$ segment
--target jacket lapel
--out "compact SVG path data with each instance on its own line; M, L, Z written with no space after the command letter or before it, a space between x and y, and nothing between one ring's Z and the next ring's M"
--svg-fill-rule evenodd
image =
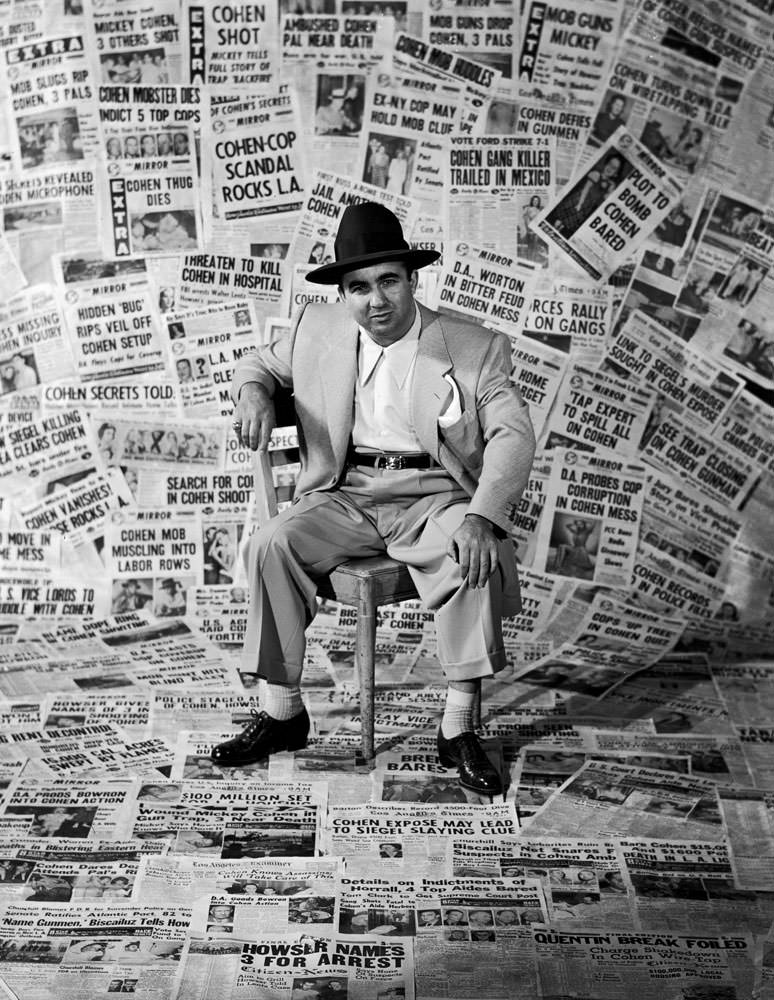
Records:
M327 422L334 454L337 460L344 461L353 424L353 406L357 368L358 334L357 326L342 307L342 319L340 323L332 323L330 330L325 333L325 349L321 352L319 377L322 384L328 418Z
M449 395L450 388L443 376L453 368L439 316L419 303L422 320L411 398L411 418L418 438L429 454L438 460L438 419L443 405Z

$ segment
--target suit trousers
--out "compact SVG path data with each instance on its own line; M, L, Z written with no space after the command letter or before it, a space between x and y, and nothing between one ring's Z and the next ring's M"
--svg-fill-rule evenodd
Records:
M469 496L443 469L417 470L378 470L365 466L348 467L338 489L305 494L254 533L246 554L250 599L242 667L274 684L297 685L301 678L306 646L305 631L315 616L317 580L347 559L386 554L407 566L423 604L435 613L438 658L449 680L466 680L494 674L505 666L501 624L502 586L499 568L482 588L468 588L455 561L446 552L448 540L461 523L468 508Z

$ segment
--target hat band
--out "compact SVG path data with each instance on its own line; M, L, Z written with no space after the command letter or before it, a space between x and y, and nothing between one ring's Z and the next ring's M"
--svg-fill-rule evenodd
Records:
M393 253L397 251L410 251L410 245L403 239L385 240L383 233L360 233L357 240L343 240L335 244L335 255L337 261L350 259L380 253Z

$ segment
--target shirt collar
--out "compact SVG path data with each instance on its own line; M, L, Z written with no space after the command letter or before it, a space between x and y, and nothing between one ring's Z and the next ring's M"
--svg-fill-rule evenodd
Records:
M421 325L421 314L416 307L414 320L405 335L399 340L385 348L377 344L363 327L359 325L360 344L359 380L361 385L365 384L371 376L382 354L389 358L391 371L399 387L402 388L410 371L415 358Z

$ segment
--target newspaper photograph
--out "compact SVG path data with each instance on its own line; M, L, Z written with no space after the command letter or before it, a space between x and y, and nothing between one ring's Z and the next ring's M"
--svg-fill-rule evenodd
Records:
M568 261L598 281L605 279L617 268L619 263L640 247L678 202L681 188L674 176L661 165L643 145L621 126L603 146L591 164L575 173L571 181L530 223L531 228L541 235Z
M75 375L76 371L66 337L59 304L49 285L37 285L28 288L7 299L0 310L0 381L2 395L27 391L40 384Z

